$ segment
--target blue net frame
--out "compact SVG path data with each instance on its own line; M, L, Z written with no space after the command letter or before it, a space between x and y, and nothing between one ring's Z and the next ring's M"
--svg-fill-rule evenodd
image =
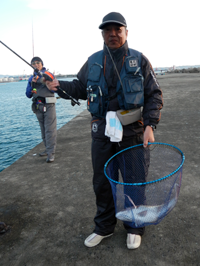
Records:
M132 227L136 228L159 223L175 206L179 195L182 177L182 169L185 157L182 151L176 147L170 144L154 142L156 143L149 143L148 147L144 149L143 144L136 145L123 150L111 157L106 163L104 167L104 172L111 185L115 205L116 217Z

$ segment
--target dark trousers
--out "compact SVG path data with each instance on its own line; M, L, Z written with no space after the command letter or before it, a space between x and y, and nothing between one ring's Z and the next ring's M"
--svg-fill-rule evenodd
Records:
M107 178L104 173L104 166L108 159L115 154L120 151L131 146L143 143L142 135L134 137L130 139L123 140L118 143L111 142L108 140L92 140L92 155L93 173L94 171L93 180L93 186L96 197L97 212L94 219L95 225L94 233L104 236L114 232L114 229L117 222L115 215L115 207L112 192L111 186ZM139 228L133 228L125 222L124 226L128 233L143 235L145 227Z

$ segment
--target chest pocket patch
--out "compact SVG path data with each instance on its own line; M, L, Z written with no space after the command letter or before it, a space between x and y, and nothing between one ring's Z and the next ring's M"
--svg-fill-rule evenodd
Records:
M134 57L130 56L131 57L126 58L125 65L126 71L128 74L135 73L137 70L139 66L138 59Z

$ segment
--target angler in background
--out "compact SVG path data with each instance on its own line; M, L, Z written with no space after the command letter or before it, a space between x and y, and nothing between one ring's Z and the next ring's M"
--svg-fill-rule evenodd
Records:
M56 99L53 92L50 92L46 86L43 82L43 78L40 74L45 73L46 69L43 65L43 61L38 57L32 57L31 64L35 69L41 72L34 71L33 75L29 78L28 83L26 90L26 95L28 98L32 98L33 103L32 104L32 110L36 115L40 125L42 138L45 146L45 150L38 155L42 156L47 156L46 162L49 163L53 162L55 157L56 142L57 136L57 126L56 111L55 107Z
M96 197L97 212L94 218L95 226L93 233L85 240L84 244L88 247L93 247L99 244L103 239L112 235L114 231L117 221L115 215L115 207L110 184L104 173L104 166L108 159L118 152L128 147L143 143L144 148L148 146L148 142L154 142L154 130L160 119L160 111L163 105L162 92L154 74L152 67L148 59L141 53L128 47L127 39L128 33L126 21L124 17L120 13L112 12L104 17L99 29L101 29L104 42L104 46L103 50L91 55L80 70L77 76L78 79L70 82L54 80L45 82L50 91L56 91L61 97L69 99L61 90L57 90L58 86L74 98L79 99L87 100L87 107L92 116L91 126L92 142L93 186ZM141 237L144 233L144 227L140 228L124 223L124 226L127 232L127 249L135 249L139 247L141 243ZM131 120L123 118L120 125L117 113L121 110L122 118L131 117ZM87 29L87 34L91 35L89 25ZM135 111L140 112L139 117L135 115ZM143 173L148 172L144 165ZM136 176L135 179L140 178Z

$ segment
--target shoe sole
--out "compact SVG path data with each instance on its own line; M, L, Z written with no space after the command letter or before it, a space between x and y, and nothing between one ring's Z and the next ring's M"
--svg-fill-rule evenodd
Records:
M131 246L127 245L127 248L131 250L132 249L136 249L140 247L141 243L139 245L132 247L134 246Z
M87 244L85 239L84 244L84 245L88 247L94 247L98 245L102 240L109 237L113 235L113 232L112 234L105 236L103 236L103 237L100 241L95 244L91 244L88 242Z

